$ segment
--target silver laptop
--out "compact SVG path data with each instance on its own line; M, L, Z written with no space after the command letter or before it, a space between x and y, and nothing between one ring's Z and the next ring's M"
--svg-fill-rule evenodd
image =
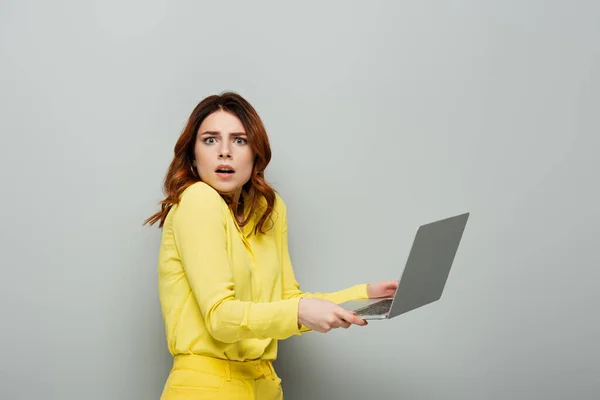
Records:
M466 213L420 226L417 231L396 292L393 298L358 300L349 301L339 305L345 309L352 311L358 316L366 320L383 319L390 319L399 315L439 300L443 291L470 213Z

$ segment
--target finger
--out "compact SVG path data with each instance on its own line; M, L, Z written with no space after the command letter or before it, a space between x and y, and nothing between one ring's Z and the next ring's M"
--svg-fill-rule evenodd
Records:
M386 281L384 284L387 288L392 289L396 289L398 286L399 285L399 281L395 280L391 281Z
M344 310L343 309L343 313L341 316L344 320L352 324L361 325L366 325L366 321L364 319L357 317L354 313Z
M344 328L346 329L352 324L340 317L337 317L335 324L335 328Z
M368 324L366 320L362 318L355 315L353 315L356 322L354 323L361 326L364 326Z
M331 328L328 326L320 326L318 329L319 332L321 333L325 333L329 332Z
M340 319L341 323L341 325L340 326L345 329L347 329L352 325L351 323L346 321L347 320Z

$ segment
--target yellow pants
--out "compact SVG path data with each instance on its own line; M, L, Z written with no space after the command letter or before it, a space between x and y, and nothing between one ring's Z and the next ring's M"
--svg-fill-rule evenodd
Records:
M213 399L230 399L283 400L283 396L280 379L275 372L272 363L268 361L252 361L240 362L223 360L209 357L194 355L176 355L160 400L190 400Z

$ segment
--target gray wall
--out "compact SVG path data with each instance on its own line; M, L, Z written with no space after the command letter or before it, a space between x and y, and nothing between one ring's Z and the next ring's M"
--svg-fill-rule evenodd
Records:
M278 363L287 399L373 398L382 399L593 399L600 391L598 230L600 226L598 171L600 80L600 4L595 1L524 1L304 2L293 5L272 1L232 4L154 1L10 1L0 4L0 174L1 178L0 399L157 399L170 365L157 298L156 263L160 231L140 226L161 198L161 184L176 139L190 111L203 96L229 89L240 92L256 106L267 125L275 155L267 175L288 203L293 257L297 276L305 290L335 290L360 282L398 278L417 225L468 210L472 214L442 301L393 320L324 335L310 334L283 342Z

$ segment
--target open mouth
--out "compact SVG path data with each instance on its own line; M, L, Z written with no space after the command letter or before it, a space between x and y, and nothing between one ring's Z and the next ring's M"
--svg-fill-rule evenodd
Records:
M215 172L219 174L231 174L235 173L235 170L231 167L227 165L222 165L218 167Z

